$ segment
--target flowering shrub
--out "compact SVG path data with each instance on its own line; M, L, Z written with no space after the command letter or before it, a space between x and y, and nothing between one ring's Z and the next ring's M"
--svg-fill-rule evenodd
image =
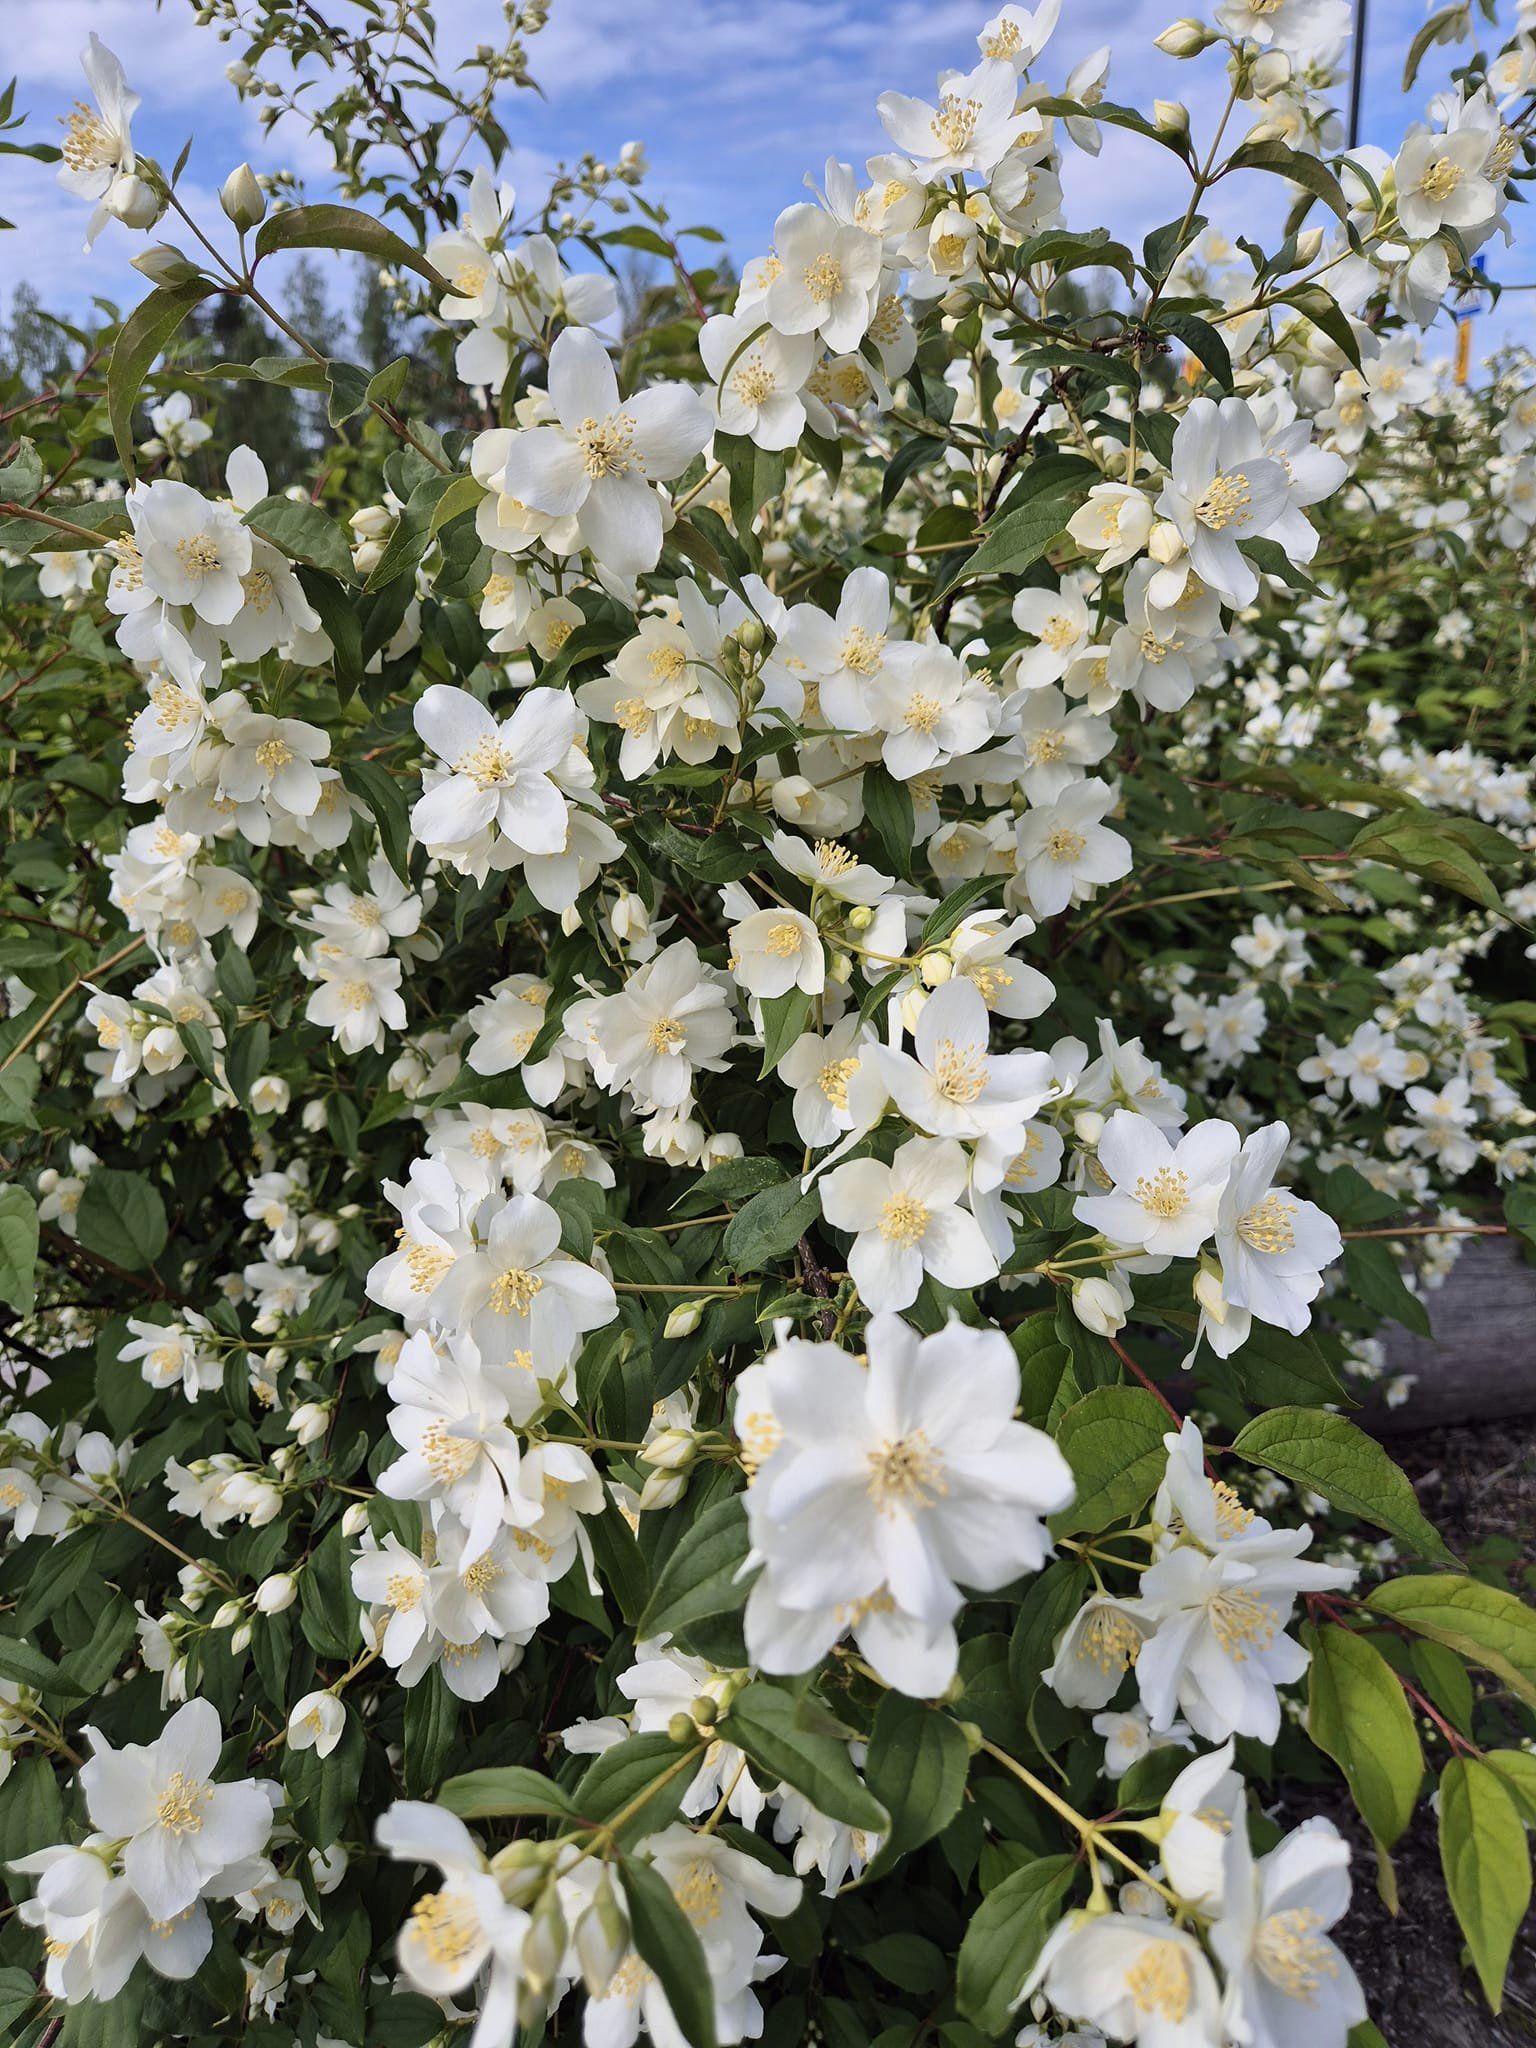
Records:
M1231 0L1159 39L1179 58L1220 47L1231 95L1213 134L1109 100L1103 52L1054 89L1050 2L1001 10L929 100L880 96L889 150L788 206L739 280L645 194L643 151L576 165L532 209L498 182L497 87L527 80L528 6L474 93L439 82L430 21L402 4L396 46L269 9L230 76L335 143L345 206L236 169L210 222L133 143L137 95L95 36L61 149L6 132L92 208L88 233L146 232L144 302L9 395L1 487L10 845L0 928L0 1283L9 1378L0 1419L0 1845L18 1905L0 1930L0 2011L24 2042L589 2043L1144 2041L1151 2048L1364 2048L1378 2039L1334 1930L1350 1898L1349 1842L1320 1816L1283 1833L1266 1807L1342 1776L1392 1896L1391 1849L1433 1795L1449 1903L1493 2005L1530 1892L1536 1619L1490 1565L1469 1574L1349 1408L1468 1236L1533 1229L1522 920L1531 917L1529 542L1536 502L1536 382L1522 358L1457 388L1425 361L1426 337L1533 166L1531 38L1466 57L1395 155L1338 148L1339 0ZM1059 168L1109 124L1180 161L1189 206L1136 249L1066 217ZM396 297L411 347L358 365L273 300L270 259L315 247L360 253ZM288 482L240 434L243 406L297 391L316 442ZM1294 203L1276 247L1221 242L1200 210L1228 180ZM265 352L210 362L196 325L216 302L256 321Z

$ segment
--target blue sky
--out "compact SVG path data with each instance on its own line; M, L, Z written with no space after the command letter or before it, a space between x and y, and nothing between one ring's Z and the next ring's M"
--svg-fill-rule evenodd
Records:
M739 262L766 247L774 218L832 152L857 163L884 143L873 102L885 87L927 93L939 68L973 62L975 34L991 9L977 0L553 0L550 27L531 43L532 68L548 97L508 89L498 111L517 144L509 175L531 197L559 157L614 154L626 139L644 140L653 166L648 191L668 204L680 226L704 221L722 228ZM287 163L307 179L310 197L329 197L325 151L295 123L266 138L222 76L234 46L195 26L187 0L50 0L27 11L27 34L6 53L19 72L18 105L30 111L32 136L56 135L55 119L81 88L77 54L92 28L118 52L145 104L134 126L140 146L169 164L191 132L197 138L182 192L200 218L217 217L214 194L226 170L247 157L261 170ZM79 254L84 209L56 188L51 169L0 157L0 212L19 228L0 237L0 294L26 278L51 306L81 312L97 292L126 305L144 289L126 261L143 240L110 226L90 259ZM1153 95L1182 98L1206 133L1226 88L1219 61L1174 62L1152 48L1152 38L1178 11L1179 0L1065 0L1062 22L1037 74L1058 86L1076 60L1105 43L1115 51L1109 94L1145 106ZM1183 211L1187 178L1167 151L1109 129L1097 161L1070 150L1066 192L1071 226L1107 225L1131 240ZM1433 64L1410 102L1398 90L1404 49L1423 15L1417 0L1371 0L1364 137L1392 149L1435 78ZM438 0L439 48L450 63L483 41L499 41L499 0ZM1216 223L1241 232L1278 218L1278 181L1250 176L1227 185ZM1531 338L1532 294L1519 293L1479 326L1479 353L1496 337ZM1497 274L1510 281L1536 278L1536 228L1526 249L1489 253Z

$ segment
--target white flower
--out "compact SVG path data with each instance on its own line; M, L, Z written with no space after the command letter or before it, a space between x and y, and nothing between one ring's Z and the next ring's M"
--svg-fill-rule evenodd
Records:
M1092 777L1069 785L1052 803L1031 808L1017 823L1015 850L1030 906L1039 916L1052 916L1090 895L1095 888L1125 876L1133 866L1130 842L1101 822L1118 801L1117 789Z
M800 1879L784 1876L713 1834L702 1834L678 1824L640 1842L635 1853L649 1860L700 1939L714 1997L716 2036L723 2044L758 2038L763 2026L762 2010L751 1986L779 1966L780 1959L762 1955L763 1933L751 1911L782 1919L794 1910L803 1894ZM618 1967L602 1994L589 2000L585 2022L587 2048L630 2048L642 2031L661 2048L679 2048L684 2039L658 1979L634 1954Z
M721 977L704 966L692 941L678 940L641 967L619 994L602 999L593 1007L591 1030L611 1077L603 1086L624 1087L642 1106L676 1110L691 1099L693 1070L721 1071L734 1036L734 1023Z
M724 432L746 437L769 451L793 447L804 428L807 414L801 393L815 363L816 345L812 334L777 332L749 314L719 314L709 319L700 331L699 351L707 370L716 383L715 406L717 423Z
M412 712L416 730L449 771L414 804L410 829L433 853L462 846L490 828L505 836L519 854L557 854L565 848L568 830L568 803L551 774L566 760L576 734L578 716L574 700L563 691L536 688L524 693L510 717L500 723L470 692L434 683L423 694Z
M236 1865L260 1853L272 1828L277 1789L265 1781L247 1780L225 1785L212 1782L223 1740L217 1711L207 1701L194 1699L178 1709L151 1745L130 1744L116 1750L95 1730L86 1728L94 1752L79 1773L92 1825L124 1843L123 1872L151 1919L171 1922Z
M898 642L886 649L883 667L868 691L868 725L883 733L882 758L889 773L906 782L959 755L971 754L984 745L997 726L998 702L982 676L971 674L960 657L939 642Z
M1026 1996L1038 1986L1059 2013L1097 2025L1115 2042L1144 2042L1147 2048L1212 2048L1221 2038L1219 1993L1212 1968L1194 1936L1168 1922L1111 1912L1097 1915L1080 1912L1069 1916L1050 1935L1024 1991Z
M129 89L120 61L92 31L80 60L97 107L77 101L66 122L57 181L61 187L79 197L96 201L84 245L87 252L113 210L105 202L120 179L130 178L137 163L131 139L131 120L141 103L140 96Z
M802 201L783 210L775 221L774 240L776 266L762 305L762 313L781 336L818 336L837 354L850 354L858 348L874 315L882 263L881 240L854 227L845 226L817 206Z
M1104 481L1093 486L1083 504L1067 523L1067 532L1087 554L1096 557L1095 566L1101 573L1131 560L1146 544L1153 527L1153 511L1143 493L1129 485ZM1070 615L1053 612L1047 618Z
M396 1942L400 1965L410 1982L433 1999L444 2000L469 1988L484 1973L477 2023L470 2038L471 2048L492 2048L511 2040L516 2029L524 1945L530 1928L529 1914L506 1899L483 1854L461 1820L426 1802L396 1801L380 1818L376 1830L378 1842L396 1862L433 1865L442 1875L442 1885L417 1900Z
M1041 1566L1048 1548L1042 1518L1072 1499L1072 1476L1061 1454L1044 1434L1013 1419L1020 1386L1013 1350L1003 1335L954 1323L924 1339L893 1315L877 1315L867 1328L868 1370L832 1345L783 1342L737 1382L737 1429L764 1454L746 1499L754 1555L764 1562L745 1611L749 1652L765 1670L809 1670L848 1629L884 1681L921 1698L938 1695L953 1677L958 1653L952 1622L963 1601L959 1583L987 1592Z
M1154 1750L1168 1746L1193 1747L1190 1731L1182 1722L1175 1721L1167 1731L1152 1731L1149 1718L1143 1708L1135 1706L1123 1713L1107 1711L1093 1715L1092 1727L1105 1741L1105 1751L1102 1772L1110 1781L1118 1781L1132 1766Z
M925 1271L948 1288L970 1289L995 1276L999 1267L974 1217L960 1205L968 1179L964 1150L955 1139L913 1138L898 1148L889 1166L874 1158L849 1161L831 1171L822 1184L822 1212L831 1227L855 1234L848 1267L863 1301L875 1311L907 1309L918 1296Z
M1055 687L1036 685L1016 709L1016 732L1005 751L1022 760L1019 782L1031 805L1051 805L1082 775L1084 768L1100 761L1114 749L1114 732L1108 720L1078 708L1068 709L1064 695Z
M1155 1624L1142 1602L1098 1595L1086 1601L1056 1642L1053 1662L1041 1675L1067 1706L1101 1708L1111 1701Z
M1256 2048L1344 2048L1350 2030L1368 2017L1356 1973L1327 1933L1350 1905L1349 1846L1329 1821L1316 1817L1287 1835L1274 1849L1254 1863L1244 1827L1234 1828L1229 1842L1223 1911L1210 1932L1211 1945L1227 1976L1225 2020L1233 2039Z
M985 57L971 72L946 78L937 106L891 90L881 94L876 104L882 123L896 146L912 158L918 175L931 185L967 170L985 178L1022 137L1040 132L1040 116L1030 111L1016 113L1017 79L1013 63Z
M1203 397L1192 401L1174 436L1169 479L1157 501L1158 514L1174 522L1188 549L1192 566L1203 583L1232 606L1251 604L1259 589L1257 572L1242 554L1238 542L1270 536L1288 508L1288 478L1280 461L1265 454L1258 420L1246 401L1233 397L1217 402Z
M348 1054L383 1049L387 1030L403 1031L408 1017L399 991L402 975L401 963L393 957L352 958L344 957L317 962L319 984L304 1008L306 1020L331 1030L338 1045Z
M1488 136L1480 127L1468 126L1438 136L1421 129L1408 135L1393 165L1399 220L1405 233L1417 239L1436 235L1443 226L1471 233L1490 224L1499 209L1499 191L1485 173L1489 152Z
M1289 1140L1289 1126L1275 1122L1246 1138L1235 1158L1216 1213L1215 1246L1222 1270L1222 1293L1228 1304L1297 1335L1310 1322L1310 1304L1322 1288L1322 1269L1341 1258L1344 1246L1336 1224L1319 1207L1273 1185Z
M885 1108L887 1093L877 1057L874 1031L855 1016L844 1017L824 1038L813 1031L804 1033L781 1057L777 1072L794 1093L792 1108L796 1129L804 1144L818 1150L846 1135L871 1130Z
M1214 1232L1219 1203L1239 1147L1239 1134L1233 1126L1217 1118L1195 1125L1174 1144L1149 1118L1119 1109L1107 1121L1098 1146L1097 1165L1113 1185L1110 1194L1079 1196L1073 1208L1076 1218L1117 1245L1134 1246L1154 1256L1191 1257Z
M614 368L605 346L589 329L567 328L556 340L549 357L548 388L557 423L515 433L507 450L503 491L548 516L576 515L583 541L600 564L619 576L635 576L655 567L662 545L662 513L654 487L678 475L709 440L709 412L697 394L678 383L654 386L621 403Z
M826 985L826 955L820 933L809 917L786 906L752 911L730 927L730 971L741 986L759 1000L771 1000L798 988L811 995L821 995Z
M301 1697L290 1710L287 1726L287 1740L290 1751L300 1751L312 1748L321 1759L327 1758L338 1745L346 1727L346 1710L340 1699L331 1691L313 1691Z
M446 1325L472 1335L485 1367L511 1367L526 1352L539 1376L554 1381L575 1352L581 1335L612 1320L618 1310L613 1288L604 1275L559 1250L561 1227L558 1212L534 1195L511 1194L483 1205L476 1222L481 1241L475 1250L458 1258L433 1295L433 1314Z
M1048 1054L1027 1052L989 1053L990 1023L988 1007L976 981L960 973L943 984L926 1000L913 1035L915 1056L886 1048L876 1054L888 1092L903 1116L919 1130L936 1137L976 1138L1006 1130L1017 1134L1055 1092L1055 1074Z
M1187 1421L1179 1434L1165 1437L1170 1453L1167 1475L1152 1514L1164 1527L1179 1520L1183 1538L1143 1575L1139 1596L1158 1618L1155 1632L1142 1648L1135 1667L1138 1687L1155 1729L1169 1729L1178 1711L1204 1739L1219 1742L1236 1733L1273 1743L1280 1726L1277 1686L1299 1679L1309 1663L1307 1652L1284 1631L1299 1593L1343 1589L1354 1582L1354 1569L1303 1561L1311 1530L1279 1531L1238 1501L1228 1486L1205 1477L1199 1431Z
M253 538L233 507L209 500L191 486L171 479L157 479L128 500L147 588L170 605L189 605L199 619L218 627L235 619L247 601L243 579L251 568Z

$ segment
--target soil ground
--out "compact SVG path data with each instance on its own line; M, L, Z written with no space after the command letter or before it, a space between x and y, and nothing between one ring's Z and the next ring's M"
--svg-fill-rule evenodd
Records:
M1375 1853L1346 1793L1329 1802L1309 1787L1304 1810L1327 1813L1350 1838L1356 1850L1354 1903L1337 1936L1361 1979L1373 2019L1391 2048L1536 2048L1536 1934L1529 1919L1512 1958L1502 2015L1490 2015L1470 1968L1463 1969L1461 1940L1446 1905L1433 1815L1424 1807L1393 1853L1401 1906L1390 1916L1375 1893ZM1391 1451L1413 1480L1425 1512L1461 1556L1496 1538L1520 1545L1527 1562L1536 1563L1536 1418L1394 1437Z

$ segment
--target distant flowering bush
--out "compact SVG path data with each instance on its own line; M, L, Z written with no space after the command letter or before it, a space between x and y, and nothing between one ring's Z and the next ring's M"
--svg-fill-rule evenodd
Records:
M1530 1003L1536 375L1513 354L1459 384L1424 354L1536 165L1536 44L1462 59L1396 154L1339 147L1343 0L1232 0L1158 38L1170 56L1225 62L1230 94L1214 133L1107 98L1108 51L1049 81L1056 5L1002 8L929 98L880 96L889 149L790 205L740 277L644 194L644 150L562 171L531 210L494 178L539 6L458 77L409 0L361 8L358 27L217 0L238 92L330 142L343 205L237 168L207 221L132 140L139 96L94 34L61 146L5 138L93 208L87 234L173 232L133 259L152 290L126 318L63 331L57 374L0 388L7 850L0 900L0 1522L0 1848L17 1906L0 1926L0 2015L22 2043L659 2044L1144 2042L1148 2048L1365 2048L1378 2040L1345 1952L1351 1847L1327 1818L1276 1825L1340 1773L1393 1896L1391 1850L1432 1793L1450 1907L1494 2007L1526 1902L1536 1793L1536 1620L1490 1558L1470 1574L1420 1513L1410 1482L1344 1410L1473 1235L1536 1236ZM1189 205L1136 249L1065 214L1061 165L1109 126L1179 161ZM355 364L272 299L269 260L318 247L366 257L411 346ZM278 487L239 423L273 393L309 408L301 480ZM1274 248L1213 234L1201 209L1218 188L1291 202ZM209 359L196 323L222 308L257 323L251 359ZM1454 8L1428 22L1413 59L1468 32Z

